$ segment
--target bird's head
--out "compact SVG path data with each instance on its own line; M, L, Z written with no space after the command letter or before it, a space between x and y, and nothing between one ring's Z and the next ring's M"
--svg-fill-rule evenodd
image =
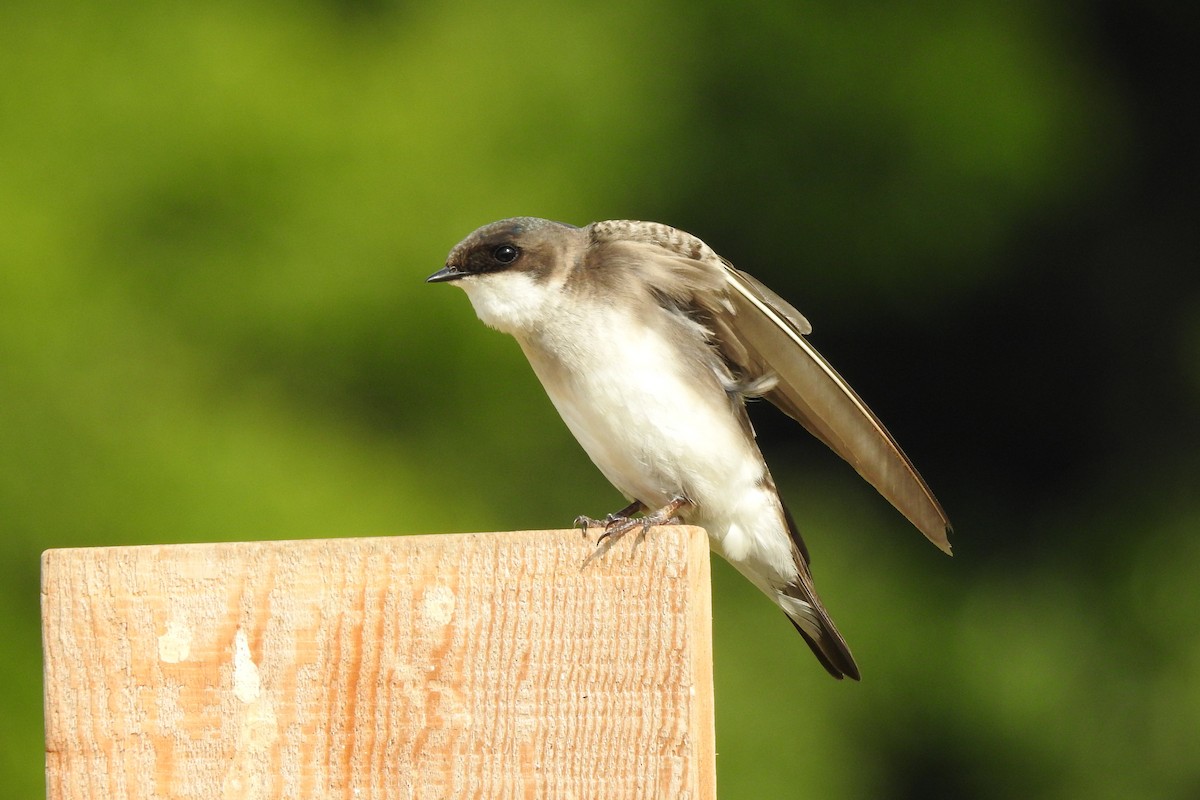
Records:
M479 228L452 249L443 268L427 278L427 282L454 282L466 292L481 320L491 327L510 333L518 333L536 328L557 303L568 275L579 259L586 244L584 230L567 224L530 217L518 217L499 221Z

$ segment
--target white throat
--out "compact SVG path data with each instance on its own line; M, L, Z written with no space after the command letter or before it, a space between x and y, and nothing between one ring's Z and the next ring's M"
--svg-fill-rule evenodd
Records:
M478 316L486 325L503 332L516 335L537 329L546 318L552 314L561 297L561 288L557 283L538 279L527 272L505 272L466 277L456 283L466 292Z

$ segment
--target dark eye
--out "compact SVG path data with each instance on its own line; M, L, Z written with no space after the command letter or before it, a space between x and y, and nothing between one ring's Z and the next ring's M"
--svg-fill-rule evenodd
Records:
M514 246L508 244L504 244L495 248L492 255L495 260L502 264L508 264L513 262L519 255L519 250Z

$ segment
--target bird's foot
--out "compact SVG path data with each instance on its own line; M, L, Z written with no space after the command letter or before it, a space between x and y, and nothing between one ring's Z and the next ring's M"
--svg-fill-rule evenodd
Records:
M629 505L616 512L607 514L604 519L597 519L584 515L577 516L573 525L579 528L585 536L590 528L601 528L606 532L613 527L624 523L633 518L633 515L642 510L643 506L639 501L634 501Z
M615 514L610 514L603 522L591 520L595 524L590 527L603 527L603 531L597 541L596 550L584 561L584 566L605 553L621 538L632 530L641 528L637 542L641 541L652 527L659 525L680 524L681 520L677 515L678 511L692 503L685 498L677 497L665 506L640 518L628 516L643 507L640 503L635 503Z

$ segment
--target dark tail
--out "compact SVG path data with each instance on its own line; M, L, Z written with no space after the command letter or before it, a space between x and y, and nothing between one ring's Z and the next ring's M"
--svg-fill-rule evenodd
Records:
M790 615L786 615L809 646L822 666L836 679L847 677L860 681L861 676L856 663L845 641L839 632L816 592L809 567L808 552L790 513L784 504L783 511L793 541L796 546L795 554L799 577L796 583L784 589L784 593L802 601L812 607L821 631L819 639L813 637L800 626Z
M815 641L791 618L787 617L809 646L821 665L835 678L839 680L848 677L856 681L862 678L856 663L845 642L835 628L830 628L820 642Z

